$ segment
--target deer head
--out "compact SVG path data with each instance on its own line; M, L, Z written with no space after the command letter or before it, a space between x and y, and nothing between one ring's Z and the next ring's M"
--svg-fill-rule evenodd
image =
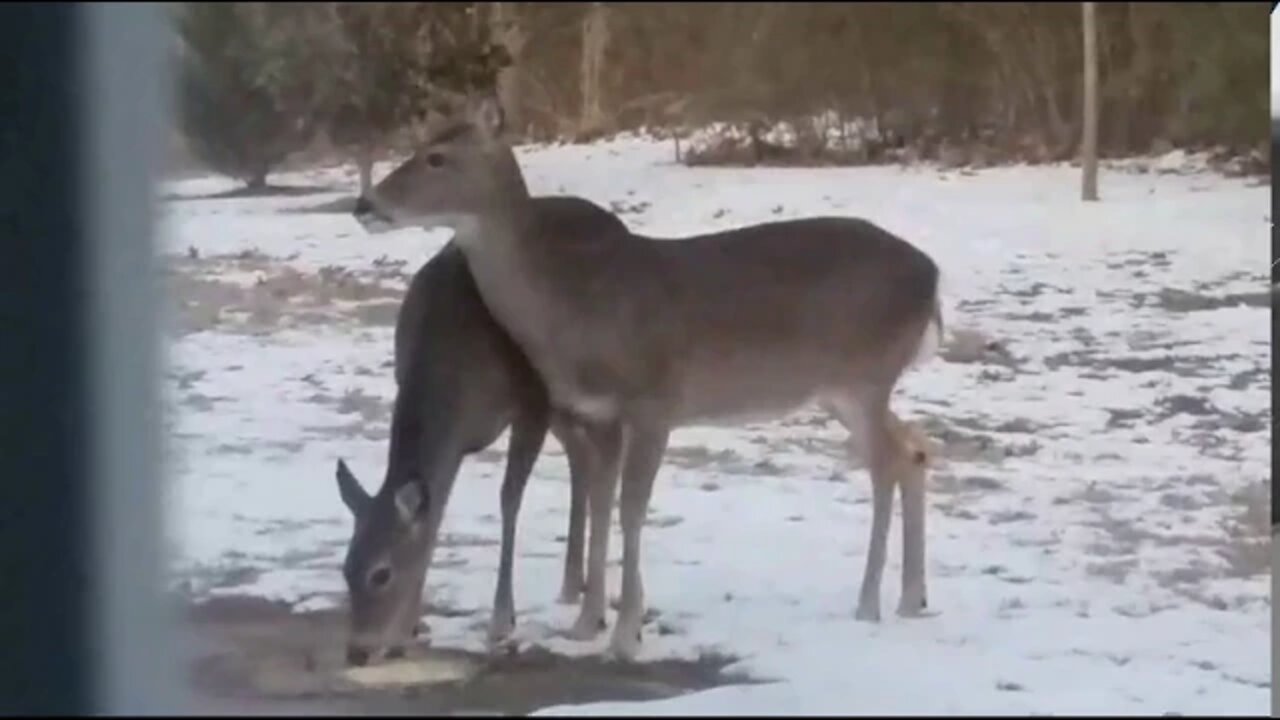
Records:
M509 211L511 206L528 201L528 193L512 150L504 138L505 118L497 99L490 94L452 102L452 108L426 134L412 155L357 201L353 216L369 231L374 233L414 226L428 228L449 227L459 231L472 227L488 217Z
M346 658L351 665L362 665L383 655L397 655L416 633L420 613L422 588L430 552L429 543L422 541L428 530L426 491L421 482L410 480L394 488L389 484L376 496L368 495L344 462L339 459L336 474L339 495L356 520L342 569L348 591L349 609L349 633Z

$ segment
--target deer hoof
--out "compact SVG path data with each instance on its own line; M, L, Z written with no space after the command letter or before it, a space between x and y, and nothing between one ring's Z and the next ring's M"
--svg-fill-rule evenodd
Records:
M562 589L558 597L558 603L565 605L574 605L579 603L584 589L567 583Z
M593 639L608 626L604 618L594 619L580 616L575 625L566 632L566 637L572 640L579 641L588 641Z
M933 611L928 608L926 600L922 597L919 601L914 602L903 601L899 606L896 613L899 617L909 619L915 619L933 617L939 614L937 611Z
M905 618L922 617L928 615L927 592L922 584L908 583L904 589L897 610L897 615Z
M496 637L491 635L486 644L488 652L491 656L497 656L506 655L510 656L518 654L518 642L510 635Z
M856 621L878 623L882 620L879 608L875 607L860 605L855 612L854 616Z
M640 632L633 634L615 634L611 641L607 654L607 658L620 663L632 663L636 661L641 641Z
M488 633L488 644L492 647L498 647L511 637L515 628L515 621L513 617L506 617L504 618L494 618L491 622Z

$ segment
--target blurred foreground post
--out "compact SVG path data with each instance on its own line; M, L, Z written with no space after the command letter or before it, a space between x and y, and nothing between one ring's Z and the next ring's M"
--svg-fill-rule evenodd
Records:
M86 3L77 5L84 48L81 105L77 114L84 152L80 176L86 223L88 377L91 462L88 472L93 531L91 627L94 633L94 711L115 714L178 712L180 667L174 641L176 606L163 594L165 490L161 472L160 338L158 318L159 266L155 240L156 190L171 122L170 81L165 60L169 34L164 3Z
M161 54L165 37L161 4L6 4L0 10L0 243L6 277L0 284L0 454L5 472L0 482L0 714L156 714L181 710L170 607L161 594L161 489L159 469L158 340L155 318L156 279L152 246L153 184L168 112Z

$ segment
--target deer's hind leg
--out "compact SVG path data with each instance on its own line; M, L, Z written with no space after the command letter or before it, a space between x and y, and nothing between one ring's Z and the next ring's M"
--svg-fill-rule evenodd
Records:
M652 489L668 443L670 430L666 424L631 424L621 479L621 494L619 512L623 543L622 580L617 622L611 639L609 652L618 660L631 661L635 659L640 645L645 601L640 563L642 527L648 510Z
M889 407L890 388L848 394L831 400L826 404L850 433L850 452L868 466L871 478L873 515L863 578L855 618L866 621L880 621L880 589L886 557L888 535L891 523L894 488L901 487L903 502L903 559L902 594L898 612L902 616L921 615L926 608L924 485L929 452L922 435L895 415Z
M606 627L607 592L606 581L610 525L618 482L623 440L621 424L614 422L601 425L587 425L584 429L589 439L590 455L589 469L584 473L588 490L587 508L589 519L586 583L577 619L567 633L570 639L583 641L592 639Z
M903 588L897 613L900 617L920 617L928 614L926 566L927 471L933 460L934 452L927 437L913 425L902 421L890 410L888 414L891 430L897 444L898 480L902 501L903 527L903 557L902 578Z

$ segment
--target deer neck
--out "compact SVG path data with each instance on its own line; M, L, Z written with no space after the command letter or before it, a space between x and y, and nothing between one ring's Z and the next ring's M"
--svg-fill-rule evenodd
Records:
M497 189L479 211L470 214L455 225L454 241L466 256L469 265L478 262L488 264L517 252L522 239L532 233L535 224L533 200L528 190L514 155L508 153L498 161L501 180L496 183Z
M454 240L466 255L469 268L487 309L516 343L547 384L554 388L562 386L568 380L557 376L550 339L562 334L565 317L560 311L563 300L557 293L557 289L543 271L554 262L545 255L551 250L547 245L556 241L555 237L545 237L531 200L527 195L514 201L495 203L500 211L472 218L455 229Z
M467 257L468 265L486 306L505 327L514 320L515 327L508 327L508 331L518 336L524 323L511 317L533 310L542 304L535 279L529 271L529 257L536 252L535 241L536 226L532 203L526 199L508 204L504 203L493 212L469 219L456 226L454 240Z

